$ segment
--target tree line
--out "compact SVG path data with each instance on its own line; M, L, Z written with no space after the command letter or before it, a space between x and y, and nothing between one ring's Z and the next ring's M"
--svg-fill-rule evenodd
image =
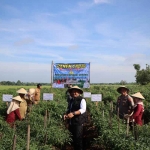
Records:
M150 83L150 65L146 64L146 68L145 69L141 69L141 68L140 64L133 64L134 68L136 71L136 76L135 74L136 82L137 84L146 85ZM19 79L17 82L11 81L2 81L1 80L0 85L19 85L17 86L21 85L28 86L33 86L38 84L39 83L31 82L21 82ZM111 84L120 84L124 85L128 83L124 80L119 81L121 82L115 83L108 83ZM49 83L40 83L43 85L52 85ZM99 84L107 84L105 83L96 83ZM133 84L135 83L130 83ZM128 84L130 84L129 82Z
M16 85L21 86L19 85L26 86L35 86L39 83L33 82L22 82L19 80L15 82L13 81L2 81L1 80L0 85ZM50 85L50 83L41 83L39 84L46 85Z

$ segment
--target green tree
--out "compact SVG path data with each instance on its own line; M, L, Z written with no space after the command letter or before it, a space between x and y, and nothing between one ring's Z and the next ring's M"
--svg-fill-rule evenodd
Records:
M22 83L19 79L16 83L16 85L22 85Z
M128 83L124 80L121 80L120 83L122 85L124 85Z
M138 64L133 64L134 67L136 71L139 71L140 69L140 65Z
M146 64L146 69L144 69L140 70L140 65L139 64L135 64L133 65L136 71L136 76L135 74L136 82L140 84L145 85L149 83L150 83L150 69L149 65Z

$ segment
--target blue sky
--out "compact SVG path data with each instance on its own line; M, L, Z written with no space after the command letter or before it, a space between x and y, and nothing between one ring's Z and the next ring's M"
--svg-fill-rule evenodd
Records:
M38 0L34 1L28 0L0 0L0 71L0 81L7 81L5 80L14 81L20 80L23 82L51 82L51 62L58 63L91 63L90 78L91 83L110 83L119 82L122 80L129 82L135 82L135 70L132 64L140 64L141 68L145 68L146 64L150 64L150 8L150 0L43 0Z

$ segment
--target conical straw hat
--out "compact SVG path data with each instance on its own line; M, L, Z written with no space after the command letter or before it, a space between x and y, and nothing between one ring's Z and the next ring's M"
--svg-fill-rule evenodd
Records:
M22 94L27 94L27 92L24 88L20 88L17 92L17 93Z
M12 100L14 100L22 102L22 100L20 96L15 96L17 97L13 97Z
M35 93L35 89L34 88L30 88L29 91L30 94L34 94Z
M132 95L130 96L142 99L145 99L140 92L138 92Z

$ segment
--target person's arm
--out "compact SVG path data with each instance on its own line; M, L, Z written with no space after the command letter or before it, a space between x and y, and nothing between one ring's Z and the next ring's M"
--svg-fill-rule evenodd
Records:
M133 115L133 119L135 119L138 115L139 117L140 112L141 114L142 109L142 105L139 105L139 103L135 109L135 111Z
M134 102L132 97L130 96L128 96L129 109L130 110L128 110L130 114L133 110L134 106Z
M68 114L68 118L71 118L75 116L75 115L79 115L82 114L86 111L86 103L85 99L82 99L80 105L80 109L76 111L72 112Z
M20 120L22 120L19 109L17 109L14 111L16 115L19 119Z
M33 97L35 101L36 99L37 93L37 89L35 89L34 96L35 97Z

